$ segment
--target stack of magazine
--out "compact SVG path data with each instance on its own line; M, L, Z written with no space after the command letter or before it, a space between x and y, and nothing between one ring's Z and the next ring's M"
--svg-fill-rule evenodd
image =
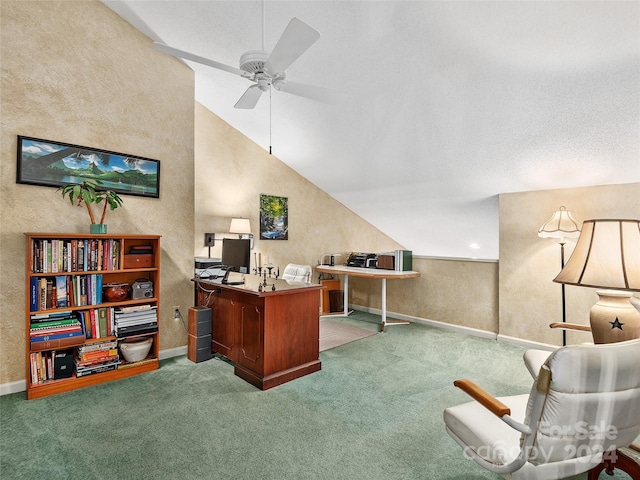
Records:
M109 340L107 341L87 344L77 347L75 356L76 374L77 377L113 370L115 370L121 362L118 353L116 340Z
M158 332L157 315L157 306L146 304L119 308L114 310L114 321L115 335L120 338L136 335Z

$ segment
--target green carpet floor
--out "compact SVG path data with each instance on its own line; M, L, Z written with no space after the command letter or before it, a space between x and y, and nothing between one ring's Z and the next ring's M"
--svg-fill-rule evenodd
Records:
M27 402L24 392L0 397L0 479L28 479L270 479L278 480L297 479L421 479L472 480L501 478L463 458L461 450L443 429L442 412L445 407L469 400L451 384L457 378L471 378L497 396L528 392L532 382L522 362L522 348L415 324L389 327L386 332L321 353L322 371L263 392L236 377L230 364L216 359L194 365L183 356L163 361L159 370L136 377ZM332 319L377 330L379 317L357 312L347 319ZM629 478L623 474L615 479Z

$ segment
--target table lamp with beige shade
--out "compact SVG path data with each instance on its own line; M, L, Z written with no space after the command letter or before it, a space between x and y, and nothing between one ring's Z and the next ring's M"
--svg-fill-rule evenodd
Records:
M612 343L640 337L640 312L631 302L632 292L640 292L640 220L597 219L584 221L581 233L573 253L565 266L553 281L563 284L597 288L598 302L591 308L590 315L591 332L595 343Z

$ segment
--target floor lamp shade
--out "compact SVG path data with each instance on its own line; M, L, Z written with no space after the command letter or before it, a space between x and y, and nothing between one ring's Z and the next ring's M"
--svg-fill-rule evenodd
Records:
M640 313L629 301L633 291L640 291L640 220L588 220L583 223L582 231L570 259L554 281L559 283L603 289L596 291L600 298L591 311L590 317L592 332L595 343L607 343L640 337Z
M539 228L538 235L543 238L560 238L562 244L565 237L574 238L580 236L580 227L577 221L572 217L571 212L567 210L563 205L552 216L552 217Z
M538 229L538 236L542 238L551 238L559 240L561 259L561 270L565 265L565 248L566 238L577 238L580 234L580 227L570 212L563 205ZM562 315L562 322L566 323L565 285L561 284ZM562 344L566 346L567 333L564 328L562 331Z

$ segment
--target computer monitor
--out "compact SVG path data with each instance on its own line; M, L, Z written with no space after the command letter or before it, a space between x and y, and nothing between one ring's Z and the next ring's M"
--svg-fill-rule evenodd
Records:
M242 273L250 273L250 239L242 239L224 238L222 248L222 265L232 271Z

